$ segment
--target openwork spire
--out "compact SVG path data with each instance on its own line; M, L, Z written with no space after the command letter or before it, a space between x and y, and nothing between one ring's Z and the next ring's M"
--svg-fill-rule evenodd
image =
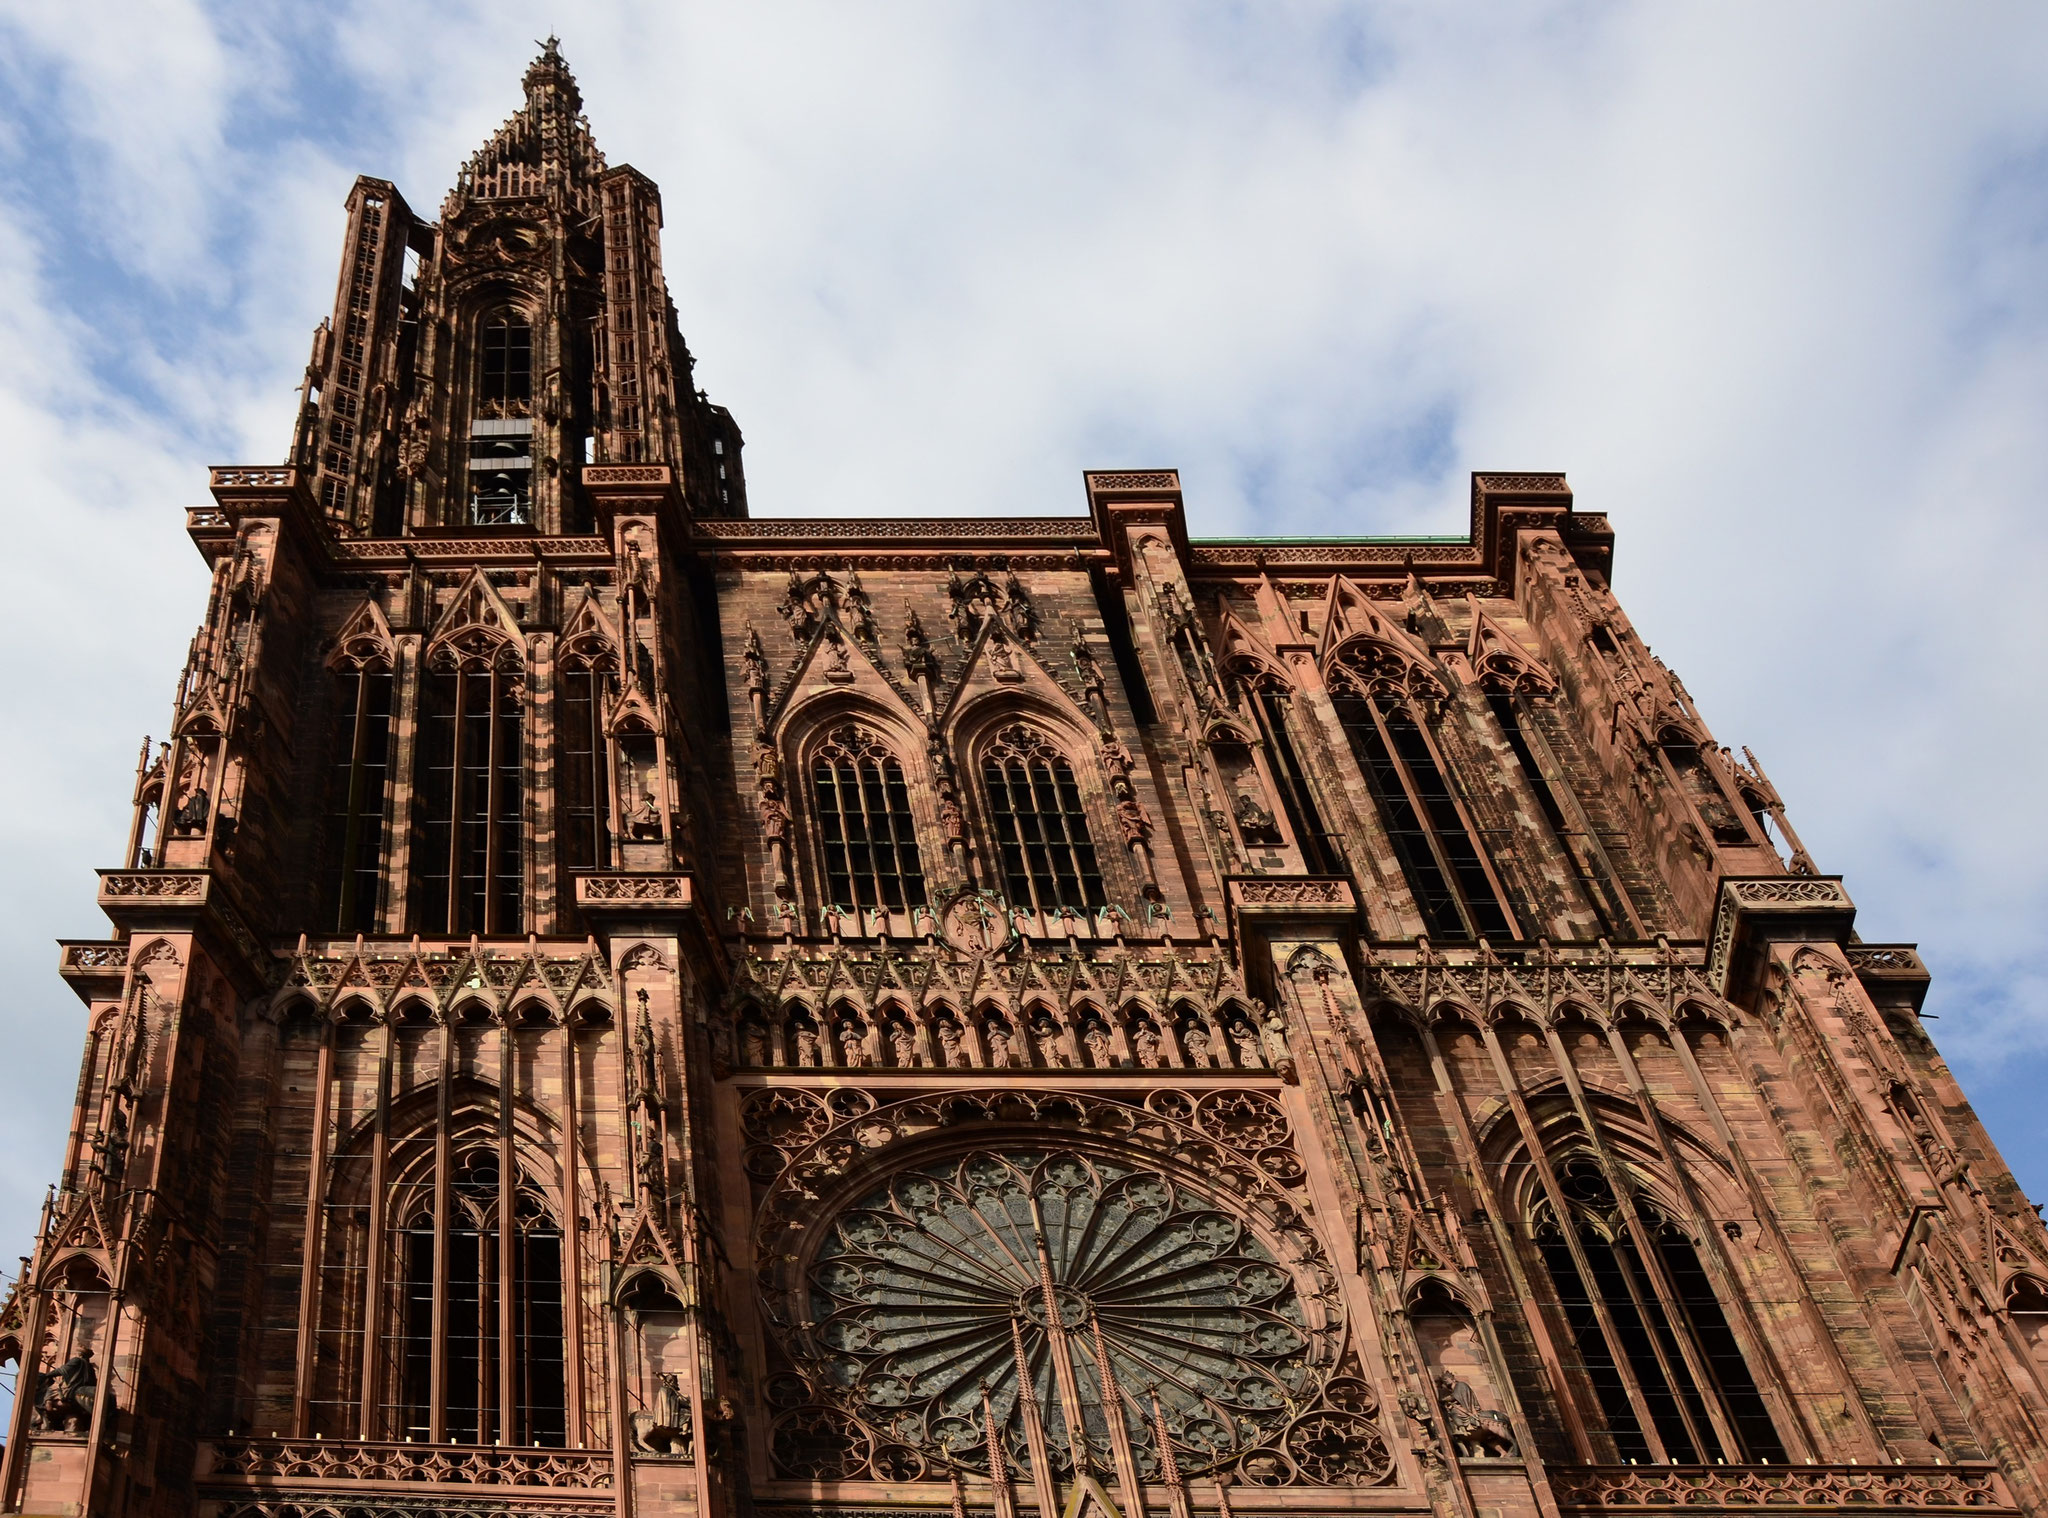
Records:
M560 53L557 38L550 36L524 75L525 104L472 156L460 173L447 210L458 209L461 198L494 199L538 198L562 202L571 210L586 214L595 209L596 180L607 166L582 113L581 92Z

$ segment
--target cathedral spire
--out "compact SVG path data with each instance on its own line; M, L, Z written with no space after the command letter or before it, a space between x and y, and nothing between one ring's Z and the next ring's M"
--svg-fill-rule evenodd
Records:
M595 184L607 165L591 134L578 86L559 49L559 39L550 34L523 76L524 104L463 166L448 205L457 210L463 199L543 198L566 205L572 211L586 215L595 209Z

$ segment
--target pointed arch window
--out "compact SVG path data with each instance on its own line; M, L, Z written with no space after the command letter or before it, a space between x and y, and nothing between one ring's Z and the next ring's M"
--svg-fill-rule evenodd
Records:
M558 677L557 718L560 812L564 865L570 869L606 868L611 864L611 779L605 715L617 685L609 649L572 649L564 655Z
M1366 680L1341 663L1330 671L1334 705L1372 794L1383 827L1401 865L1428 932L1435 937L1460 940L1481 936L1497 940L1516 937L1491 867L1451 788L1433 742L1415 716L1410 701L1378 679Z
M1564 1158L1555 1168L1560 1207L1547 1196L1535 1207L1529 1228L1620 1459L1664 1463L1783 1463L1787 1456L1690 1234L1646 1197L1618 1198L1592 1154Z
M446 1190L447 1228L437 1230L434 1209L441 1189L429 1175L415 1188L419 1199L399 1233L399 1424L404 1437L426 1442L562 1446L566 1441L565 1354L561 1231L539 1188L516 1171L503 1185L498 1153L479 1146L457 1156Z
M379 932L387 798L393 735L393 678L388 663L378 658L336 672L338 702L326 805L326 867L327 917L335 930L346 934Z
M506 307L486 315L479 333L479 398L487 405L512 405L527 403L532 397L533 337L531 325L523 313Z
M1304 866L1312 873L1333 874L1343 873L1343 859L1325 826L1290 730L1292 692L1273 676L1245 675L1253 716L1271 759L1271 767L1293 835L1302 853Z
M984 791L1006 893L1013 904L1044 912L1063 909L1092 912L1108 903L1082 800L1069 759L1035 729L1019 723L1004 729L982 759Z
M871 732L852 724L836 729L813 759L812 780L826 894L831 905L868 910L902 910L927 903L927 893L904 774L899 760Z
M421 693L419 835L416 846L417 930L435 934L505 933L523 930L524 860L524 681L517 656L509 644L477 637L462 645L444 644L430 655Z

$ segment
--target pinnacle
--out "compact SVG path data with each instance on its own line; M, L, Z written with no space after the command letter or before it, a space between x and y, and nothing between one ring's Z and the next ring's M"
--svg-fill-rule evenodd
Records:
M540 45L541 52L528 67L523 82L529 107L542 104L545 96L554 94L565 114L572 117L581 110L582 100L572 73L560 53L558 36L551 33Z

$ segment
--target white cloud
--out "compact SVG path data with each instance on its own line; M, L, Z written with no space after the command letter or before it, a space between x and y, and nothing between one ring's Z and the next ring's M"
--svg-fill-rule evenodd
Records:
M604 148L664 184L669 273L704 384L741 419L757 512L1079 512L1082 466L1179 464L1198 532L1459 531L1469 468L1565 467L1585 504L1615 519L1622 598L1728 741L1756 746L1823 867L1845 871L1871 937L1918 937L1941 973L1931 1007L2035 1190L2048 1189L2048 1153L1999 1094L2048 1075L2048 993L2027 965L2048 886L2032 757L2047 734L2027 686L2048 537L2034 499L2047 472L2048 13L2029 7L1798 6L586 6L564 42ZM0 415L20 562L58 565L15 597L36 652L6 675L16 721L0 754L18 898L5 928L32 1043L4 1075L0 1219L24 1235L32 1191L52 1171L78 1026L47 968L50 933L92 933L89 868L114 856L134 741L159 715L200 599L174 508L200 496L206 454L272 457L284 447L306 334L331 299L341 197L355 171L389 177L430 214L457 164L517 103L517 75L558 12L533 4L433 8L369 0L323 12L103 4L89 27L46 7L9 9L15 92L0 113L0 154L35 172L0 185Z

